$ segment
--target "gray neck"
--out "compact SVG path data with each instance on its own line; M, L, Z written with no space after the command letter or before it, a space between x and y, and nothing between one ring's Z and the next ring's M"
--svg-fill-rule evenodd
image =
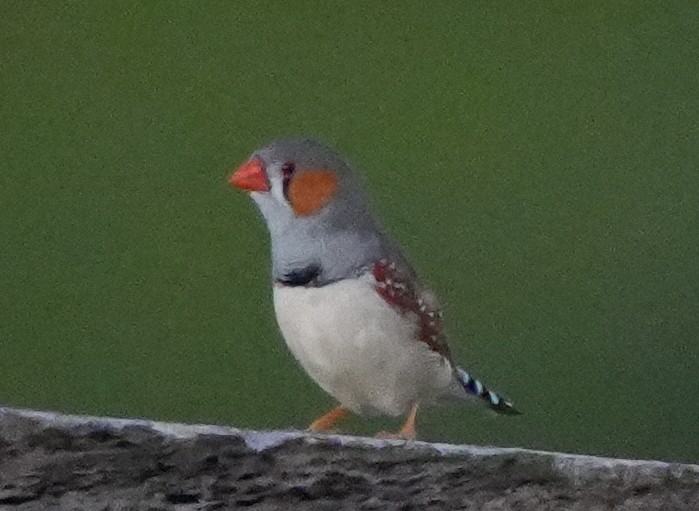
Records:
M322 285L357 275L359 271L383 257L390 257L392 250L364 206L355 203L351 209L340 203L321 212L317 215L302 217L295 216L287 206L266 195L253 193L252 195L266 221L272 242L272 275L274 280L284 281L288 275L316 268L317 272L312 285ZM347 211L352 211L351 215L342 212Z
M322 285L357 275L361 269L365 268L385 255L385 249L382 245L382 237L369 217L356 217L342 225L296 219L293 228L286 230L282 224L270 225L272 244L272 275L275 280L284 280L290 274L310 268L317 268L318 274L314 281L314 285Z

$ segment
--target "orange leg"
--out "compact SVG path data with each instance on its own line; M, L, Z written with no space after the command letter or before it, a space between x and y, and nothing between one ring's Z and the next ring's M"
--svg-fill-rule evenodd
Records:
M397 433L383 432L378 433L377 437L380 438L409 440L415 440L417 435L415 425L418 406L415 402L411 407L405 422L401 428Z
M349 409L342 406L338 406L326 414L313 421L307 429L312 432L319 432L326 431L333 427L339 420L349 412Z

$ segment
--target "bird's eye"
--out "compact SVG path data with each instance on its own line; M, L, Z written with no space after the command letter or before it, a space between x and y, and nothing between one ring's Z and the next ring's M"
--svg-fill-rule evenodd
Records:
M282 166L281 170L284 178L287 178L291 176L295 170L295 164L292 162L285 162Z

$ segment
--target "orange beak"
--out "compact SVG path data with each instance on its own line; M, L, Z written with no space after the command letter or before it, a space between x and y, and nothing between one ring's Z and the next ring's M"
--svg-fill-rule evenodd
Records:
M229 179L229 184L246 191L257 191L261 192L270 190L264 171L264 167L261 161L257 159L251 159L238 168Z

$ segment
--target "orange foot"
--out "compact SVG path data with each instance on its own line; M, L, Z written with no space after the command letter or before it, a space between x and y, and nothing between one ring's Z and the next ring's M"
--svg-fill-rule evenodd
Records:
M377 434L376 437L382 439L391 439L414 440L416 439L417 435L415 427L415 422L418 405L417 404L413 404L406 420L404 424L398 432L394 433L382 431Z
M322 432L330 429L343 417L350 411L342 406L338 406L326 414L320 417L311 423L307 429L309 432Z

